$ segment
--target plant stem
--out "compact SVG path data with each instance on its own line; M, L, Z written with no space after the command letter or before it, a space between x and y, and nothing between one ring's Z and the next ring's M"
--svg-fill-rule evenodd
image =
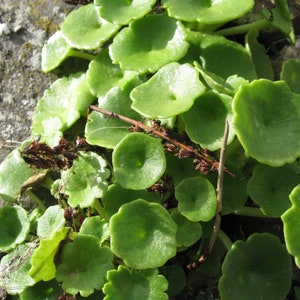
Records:
M221 223L222 201L223 203L223 185L224 171L225 157L226 147L229 131L229 125L228 120L226 120L224 132L222 145L220 155L220 159L218 171L218 179L216 192L217 194L217 206L213 231L213 233L209 242L207 248L206 252L202 255L200 256L199 261L200 263L204 261L211 252L217 239Z
M93 206L96 210L102 219L107 220L107 218L104 210L99 201L99 200L96 199L93 203Z
M36 202L42 212L44 212L46 209L46 207L39 197L36 196L32 191L33 190L28 189L27 191L26 189L26 194Z
M229 235L226 235L224 231L220 229L218 235L218 237L221 241L225 247L227 251L231 249L233 243L232 242L228 236Z
M256 207L249 207L245 206L243 207L238 209L234 211L234 214L239 215L252 217L263 218L268 218L268 216L264 215L260 209Z
M217 34L223 36L234 35L243 34L249 32L252 28L256 28L259 30L266 28L270 26L270 22L269 22L265 19L259 21L247 24L245 24L229 28L227 28L216 31Z
M83 52L73 49L72 48L69 52L68 56L76 57L91 61L91 60L95 59L95 55L90 54L85 52Z

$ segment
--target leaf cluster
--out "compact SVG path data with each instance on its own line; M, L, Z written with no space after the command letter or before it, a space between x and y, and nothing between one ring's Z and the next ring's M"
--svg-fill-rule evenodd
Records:
M0 287L23 300L42 299L162 299L186 297L191 289L188 280L194 271L217 282L220 299L285 299L291 288L292 278L292 261L300 268L299 224L300 196L298 159L300 155L300 62L296 60L285 61L278 79L274 74L269 57L259 39L262 32L269 35L279 33L291 43L296 42L286 0L277 0L270 6L267 1L239 0L206 1L150 0L96 0L70 13L57 31L42 48L42 71L64 73L63 77L55 81L39 100L33 117L32 137L11 153L0 165L0 197L14 206L5 206L0 211L0 250L3 254L0 264ZM283 223L283 241L269 233L255 233L242 240L231 235L220 223L221 218L236 215L281 219ZM39 204L34 211L27 211L16 202L25 193ZM72 65L73 58L81 60L80 71ZM299 293L299 286L291 292Z

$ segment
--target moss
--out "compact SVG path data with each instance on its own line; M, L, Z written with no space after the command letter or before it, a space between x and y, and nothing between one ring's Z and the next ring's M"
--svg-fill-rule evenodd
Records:
M35 26L46 31L46 33L52 34L58 30L59 30L59 25L46 18L42 17L41 17L35 22Z
M45 4L45 0L40 0L38 1L29 1L28 6L31 7L31 16L35 19L34 22L34 26L39 29L41 29L45 31L47 35L51 35L59 29L59 25L58 24L53 22L51 19L41 15L41 11L42 11Z

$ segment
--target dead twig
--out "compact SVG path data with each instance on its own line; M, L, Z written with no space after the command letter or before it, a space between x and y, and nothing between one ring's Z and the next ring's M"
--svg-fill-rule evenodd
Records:
M185 157L190 157L199 159L203 161L207 164L211 166L213 170L218 170L220 166L218 161L204 153L204 150L199 147L196 148L192 146L185 144L170 136L168 130L163 127L150 127L140 122L122 115L115 113L93 105L90 105L89 108L110 117L119 119L132 125L136 127L136 128L145 132L161 138L171 144L181 149L184 154L185 152ZM223 166L223 170L227 173L233 176L234 175Z
M211 237L207 247L205 251L200 257L197 262L192 263L192 264L187 266L189 270L190 269L194 268L199 264L200 264L205 261L208 256L212 251L217 238L221 223L221 216L223 201L223 184L224 172L225 156L227 140L228 139L229 127L228 121L226 120L224 132L222 145L221 148L219 165L218 170L218 179L216 192L217 194L217 205L215 219L212 236Z

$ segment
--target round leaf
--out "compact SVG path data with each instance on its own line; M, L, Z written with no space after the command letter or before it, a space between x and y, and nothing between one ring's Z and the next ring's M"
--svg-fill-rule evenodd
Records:
M15 295L21 293L27 286L31 286L36 282L28 275L28 271L30 268L30 261L35 247L35 243L28 243L19 245L12 251L7 254L1 259L0 268L0 288L5 288L8 294Z
M192 222L176 211L173 211L171 215L172 219L173 219L177 226L177 233L176 237L177 243L177 247L188 247L192 245L199 240L202 235L202 228L200 223L196 222Z
M300 78L300 60L290 59L283 62L282 69L280 76L280 79L285 81L291 90L295 93L300 94L300 84L299 86Z
M279 168L273 168L268 166L262 165L258 165L254 168L253 175L248 183L248 188L249 194L253 201L259 205L264 214L270 217L280 217L291 205L289 198L289 195L293 189L299 182L299 175L293 170L288 167L284 166Z
M300 156L300 95L292 93L285 82L280 81L276 82L272 82L265 79L256 80L247 85L243 85L236 94L233 101L234 120L233 120L236 133L247 154L251 156L260 162L274 167L278 167L293 161Z
M117 181L121 186L127 189L140 190L148 188L158 181L160 177L164 174L166 167L166 160L164 150L160 140L142 133L132 133L121 140L121 141L114 149L112 158L114 169L114 174Z
M210 220L214 217L216 210L217 202L215 190L212 184L205 178L200 176L193 178L187 178L181 181L178 185L175 190L175 196L178 202L178 211L189 220L194 222L201 221L205 222Z
M86 115L87 110L87 106L93 102L94 98L91 94L88 87L85 75L84 73L76 73L78 74L73 74L68 78L64 77L55 81L48 90L46 90L43 96L38 102L35 114L33 117L32 133L37 136L43 136L43 141L52 146L56 146L61 138L62 132L70 127L79 119L81 115Z
M30 226L30 222L26 211L22 207L18 206L11 207L5 206L0 209L0 251L7 251L14 248L18 244L22 243L26 238L26 236L29 231Z
M195 167L192 159L188 158L184 158L180 159L171 154L167 154L167 168L166 173L170 176L172 177L172 181L174 182L175 186L181 182L184 179L188 177L196 177L200 175L199 171L195 169Z
M185 40L186 35L183 27L180 22L170 18L165 15L162 14L158 15L149 15L141 19L135 21L130 24L128 28L125 28L117 34L109 48L110 55L114 63L118 63L123 70L133 70L142 73L149 71L153 73L166 64L173 61L176 61L183 57L186 53L188 48L188 44Z
M141 269L155 268L163 265L165 262L176 254L176 225L168 213L166 209L159 204L155 203L150 203L141 199L139 199L122 206L116 214L111 217L110 221L111 243L111 248L115 255L123 259L126 265L132 268Z
M162 199L158 193L154 193L146 190L139 190L123 189L120 185L116 183L109 186L107 191L104 195L102 200L105 207L105 212L107 217L109 218L118 211L123 204L128 203L134 200L141 198L150 202L160 203Z
M200 82L198 73L191 65L187 64L180 65L180 64L174 62L167 65L162 68L150 79L145 83L133 89L130 95L133 101L132 108L134 109L144 116L151 118L170 118L188 110L193 104L195 99L205 91L204 85Z
M86 126L85 133L86 138L88 143L92 145L96 145L107 148L113 148L126 136L131 132L127 129L131 126L129 124L117 118L106 118L108 117L95 111L94 111L89 115L89 120ZM118 114L131 118L135 120L141 120L141 116L135 111L130 107L132 103L129 97L129 92L131 91L131 87L127 87L122 90L116 86L110 90L105 96L105 97L99 100L99 107Z
M100 15L105 19L111 22L118 24L127 24L134 19L139 19L151 11L151 7L155 4L156 0L135 0L131 1L117 0L112 1L100 0L95 0L94 3L95 5L100 6Z
M273 70L269 56L266 55L266 51L263 45L258 42L257 39L259 35L259 30L255 28L255 29L249 31L245 37L246 47L249 52L257 74L258 78L264 78L272 80L274 79L274 74Z
M43 299L52 300L57 300L58 298L63 292L58 283L54 280L50 281L41 281L37 283L33 286L31 287L27 287L20 295L20 300L39 300Z
M168 283L164 276L158 274L157 269L139 270L138 272L132 271L125 267L120 265L117 270L113 270L109 271L107 276L108 282L104 286L103 290L106 295L105 299L110 300L116 300L114 299L123 300L142 300L153 300L151 299L160 300L167 300L168 298L165 292L167 289Z
M226 79L231 76L234 75L250 80L257 78L256 72L250 56L247 50L240 44L236 42L229 40L221 36L205 34L200 41L200 60L203 67L208 71L216 74L224 79Z
M223 196L222 215L225 215L231 213L240 208L243 207L248 198L247 181L245 180L245 176L241 169L234 167L230 164L226 163L226 167L235 175L233 176L226 174L225 173L223 178L224 184ZM217 172L207 174L207 178L211 181L216 189L217 185L218 176ZM236 161L238 161L236 152L235 154L234 152L233 159ZM228 162L228 157L226 157L226 162ZM227 148L227 149L229 153L229 148Z
M50 206L38 220L37 227L37 235L40 237L49 237L57 231L62 228L65 223L64 212L64 210L58 205L53 205L55 206Z
M101 289L103 286L107 271L113 269L114 267L112 263L113 256L109 248L105 247L99 247L98 240L97 238L89 235L77 235L73 243L69 243L65 244L60 255L61 261L57 268L56 277L57 281L62 282L62 288L68 293L74 295L79 292L82 296L86 297L93 293L95 289Z
M120 27L119 25L112 24L99 16L98 10L93 4L89 4L81 7L74 11L69 14L61 25L61 30L63 35L67 41L69 45L75 48L79 49L83 49L90 50L99 48L102 44L110 38Z
M160 269L160 273L166 277L169 283L167 293L169 297L179 294L185 287L187 283L187 279L184 271L180 266L176 265L166 265L161 268Z
M195 102L191 109L182 115L182 118L185 124L185 128L188 135L193 142L201 145L202 148L207 148L212 151L220 149L222 144L224 131L225 121L230 118L229 114L231 114L231 104L232 98L226 95L209 91L199 97ZM234 131L230 128L228 143L232 141L234 137Z
M292 207L287 210L281 217L284 227L283 226L284 233L284 237L286 244L287 249L290 254L294 256L295 262L298 268L300 268L300 248L299 239L300 217L299 219L300 211L300 185L296 186L290 195L290 199L292 203Z
M281 300L285 298L289 291L291 285L292 271L291 259L284 245L280 244L279 239L273 235L266 233L261 234L254 234L250 236L246 242L242 241L235 242L227 254L222 266L222 275L219 284L219 289L222 300L239 300L268 299Z
M91 235L97 238L100 242L101 243L106 240L109 236L109 230L107 221L101 219L100 216L92 216L94 217L89 217L85 219L80 228L80 234Z
M33 175L33 171L27 163L21 158L19 149L15 149L8 155L0 165L0 195L2 199L8 202L12 202L19 196L23 183Z
M111 88L117 87L124 88L127 83L137 76L138 73L134 71L125 71L121 70L119 66L113 64L108 54L108 49L104 49L99 55L97 55L95 59L90 62L89 68L87 72L87 80L91 91L95 96L100 97L104 97ZM98 75L101 74L101 76Z
M207 24L219 24L228 22L228 21L236 19L242 16L251 10L254 4L252 0L244 0L238 1L232 0L210 1L204 1L190 0L186 1L174 0L163 0L162 4L168 11L169 15L175 18L190 22L196 22Z
M100 156L93 152L89 152L85 153L80 152L78 159L75 160L71 168L67 170L62 172L61 177L61 188L60 192L69 196L68 201L71 207L75 207L79 206L82 208L93 206L94 200L102 197L107 188L108 184L106 180L109 177L110 173L106 166L106 161ZM86 176L82 176L83 173Z
M44 46L42 50L42 60L41 67L43 72L48 72L54 69L61 64L61 63L64 59L68 57L68 56L71 51L71 47L66 41L61 32L62 31L58 31L52 35Z

